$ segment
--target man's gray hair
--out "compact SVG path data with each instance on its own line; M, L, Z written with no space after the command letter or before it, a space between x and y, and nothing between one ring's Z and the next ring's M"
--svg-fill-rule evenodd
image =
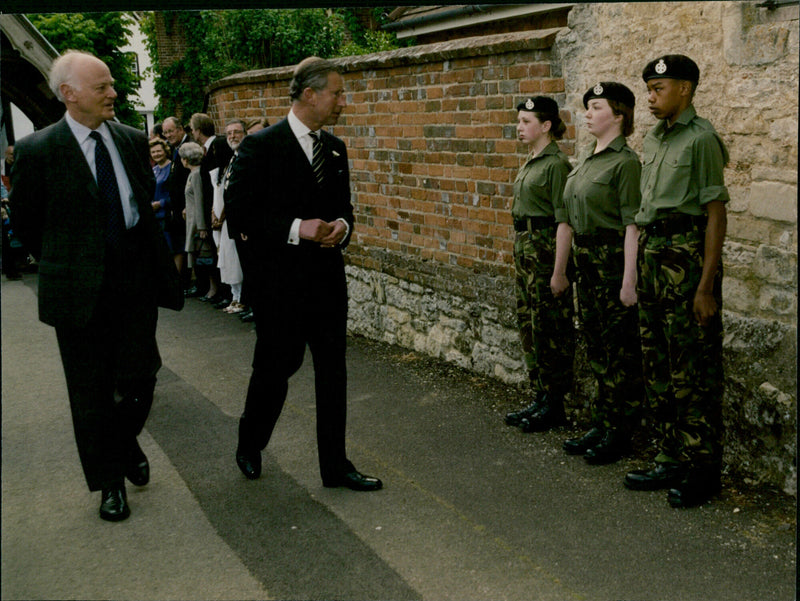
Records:
M332 61L314 56L305 59L296 66L290 86L289 92L291 100L298 100L302 94L303 90L309 87L316 91L324 90L328 84L328 75L331 73L339 73L338 69Z
M239 118L233 118L229 120L225 123L225 127L226 131L228 127L235 124L240 124L245 134L247 129L245 121Z
M52 63L49 75L49 86L60 102L66 102L61 92L60 88L62 84L67 84L79 89L75 82L74 69L73 69L75 61L85 56L96 58L93 54L76 50L67 50Z
M168 122L170 122L174 125L177 130L183 130L183 126L179 119L174 116L170 116L165 118L162 122L162 126Z

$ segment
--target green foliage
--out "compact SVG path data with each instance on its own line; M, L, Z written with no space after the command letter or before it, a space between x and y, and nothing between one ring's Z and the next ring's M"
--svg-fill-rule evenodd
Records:
M120 49L126 42L131 32L130 27L133 23L133 18L124 13L105 13L35 14L26 15L47 40L60 52L70 49L86 51L95 55L107 64L115 81L115 89L118 95L115 106L117 116L120 121L138 128L142 126L141 116L137 113L132 96L136 95L142 78L133 71L135 58Z
M169 34L179 34L183 30L187 39L185 56L171 65L159 67L154 19L151 13L140 24L147 41L155 82L155 90L160 99L156 112L157 121L181 111L184 116L203 110L205 87L212 82L237 72L296 64L305 57L314 55L326 58L386 50L396 47L394 37L382 32L364 30L352 9L305 8L297 9L178 11L164 13Z
M396 37L388 32L382 31L365 30L363 35L362 42L358 44L354 41L344 45L337 51L336 56L351 56L385 51L398 48Z
M396 49L399 45L395 35L379 29L373 30L365 27L359 17L357 9L351 8L341 8L336 11L343 20L350 35L351 40L337 50L336 56L351 56ZM372 11L372 19L379 26L385 23L388 12L385 7L374 7Z

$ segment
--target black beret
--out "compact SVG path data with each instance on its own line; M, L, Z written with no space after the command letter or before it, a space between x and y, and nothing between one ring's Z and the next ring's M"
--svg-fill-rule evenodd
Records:
M666 55L650 62L643 70L642 77L645 82L655 78L666 78L684 80L690 81L696 85L699 81L699 69L696 63L688 57L683 55Z
M536 96L527 99L516 106L518 111L524 110L532 112L536 112L547 115L558 117L559 111L558 103L551 98L544 96Z
M603 98L616 101L632 109L635 107L635 97L632 91L624 85L616 82L599 82L585 93L583 97L583 105L587 109L589 100L599 98Z

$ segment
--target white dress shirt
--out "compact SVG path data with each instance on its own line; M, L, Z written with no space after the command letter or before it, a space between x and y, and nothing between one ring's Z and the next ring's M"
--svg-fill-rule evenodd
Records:
M101 135L109 153L117 180L126 228L130 229L138 223L139 217L138 209L134 200L131 186L123 163L106 123L104 122L95 130ZM66 112L66 120L86 159L93 176L97 180L95 160L95 151L96 141L89 136L93 130L78 122Z
M313 139L310 134L311 130L290 110L287 118L290 128L296 137L310 164L313 162ZM298 218L294 220L290 229L288 244L299 245L300 241L299 231L300 229L301 219ZM349 231L349 225L345 219L339 218L338 220L344 223L346 230L345 239ZM318 136L321 131L316 131Z

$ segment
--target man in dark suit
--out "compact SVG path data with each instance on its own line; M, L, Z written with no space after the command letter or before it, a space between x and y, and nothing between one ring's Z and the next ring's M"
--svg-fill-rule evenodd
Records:
M150 165L147 139L144 132L113 122L116 93L108 66L88 53L69 51L52 63L49 86L66 105L66 115L60 121L17 142L12 176L12 200L19 234L39 261L39 319L55 328L66 378L78 450L89 490L103 490L99 517L113 522L129 516L124 479L141 486L149 481L149 464L136 439L143 427L152 403L157 371L161 364L155 337L158 304L180 310L183 300L175 268L156 224L151 206L155 183Z
M329 487L345 486L354 490L370 491L382 488L381 480L359 473L345 455L346 408L346 331L348 300L342 250L349 241L353 225L347 152L343 142L320 128L335 124L345 104L343 80L331 62L311 56L297 66L290 89L292 105L287 119L243 139L233 162L225 195L227 217L233 231L240 233L253 250L244 278L253 282L257 337L252 374L240 424L236 462L247 478L258 478L261 471L261 450L265 448L285 402L289 379L301 366L307 344L312 352L315 376L318 454L323 485Z
M184 166L179 155L179 149L182 144L193 139L185 131L178 117L171 116L164 119L162 131L173 151L167 188L170 196L171 215L167 217L167 227L172 241L175 264L182 277L183 286L187 291L187 295L192 296L197 294L197 290L190 290L190 274L186 267L185 239L186 231L186 224L182 214L185 207L185 189L190 170Z

